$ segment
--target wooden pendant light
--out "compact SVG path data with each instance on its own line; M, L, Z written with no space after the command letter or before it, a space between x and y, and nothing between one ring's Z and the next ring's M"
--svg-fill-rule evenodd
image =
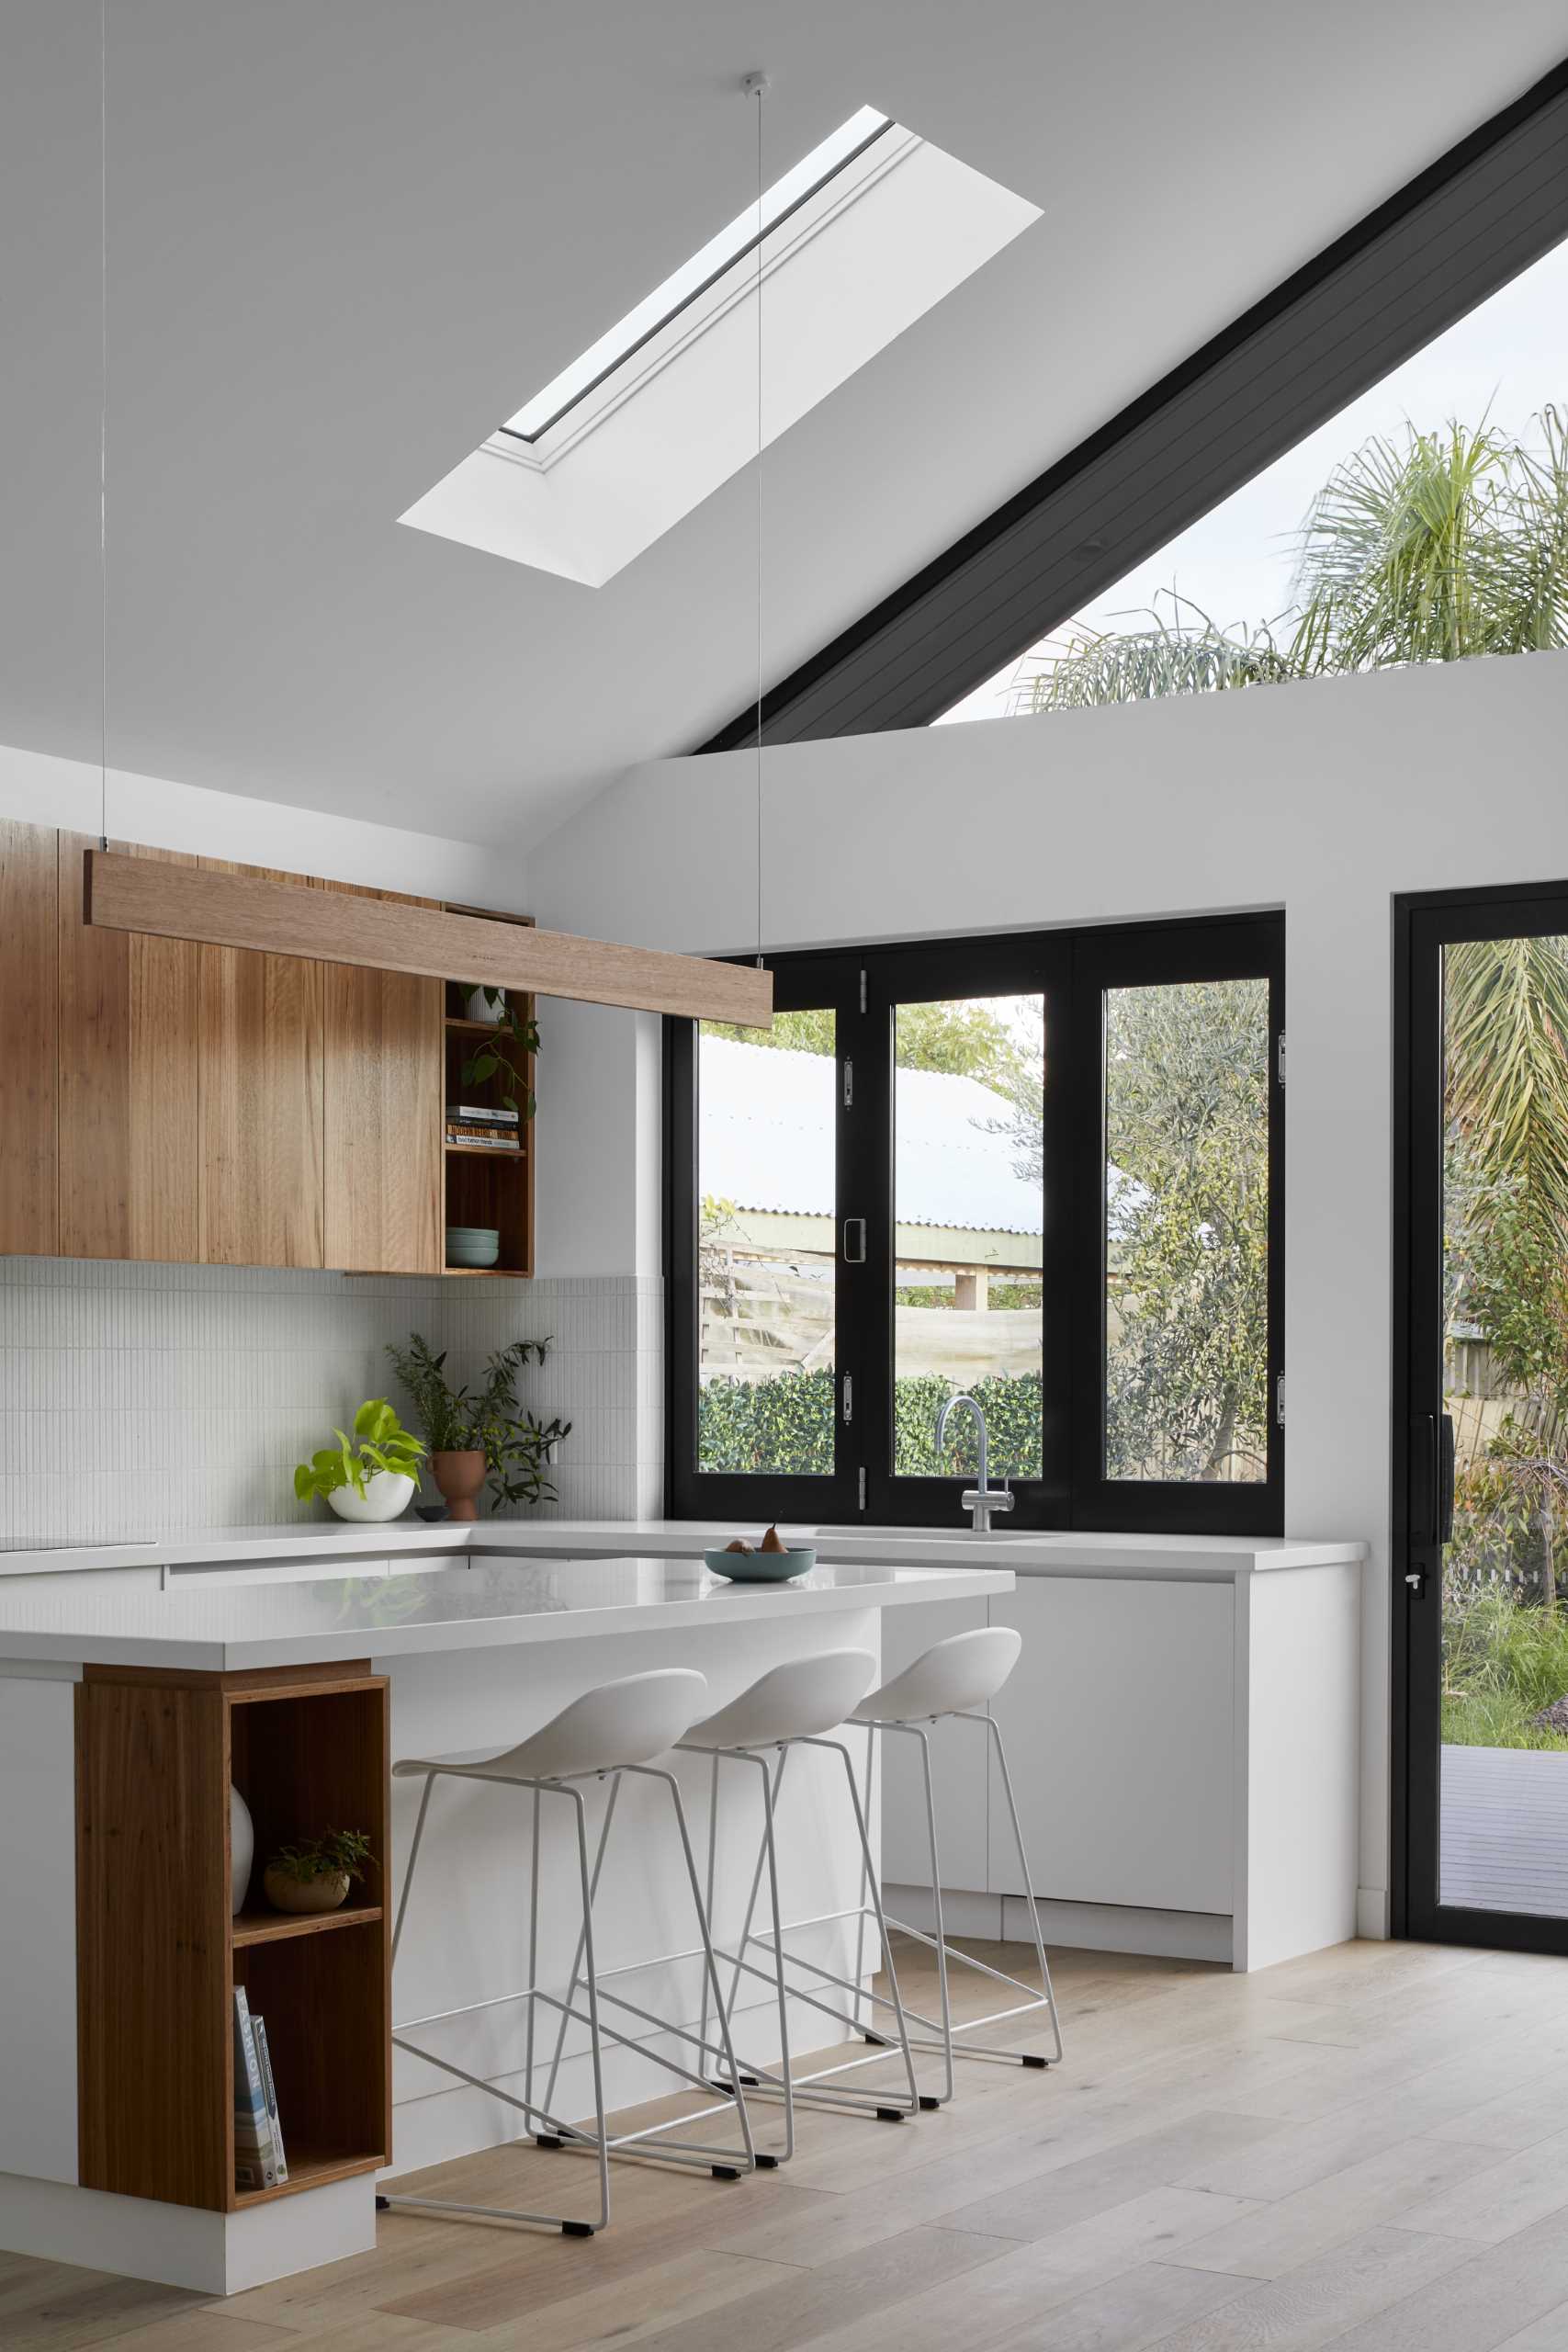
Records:
M99 850L86 854L85 919L93 926L502 988L516 991L764 1028L773 1024L773 974L762 968L616 944L403 903L312 889L300 884L214 872Z

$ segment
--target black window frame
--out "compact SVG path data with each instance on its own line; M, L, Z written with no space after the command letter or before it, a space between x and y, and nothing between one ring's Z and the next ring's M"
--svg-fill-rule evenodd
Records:
M667 1509L677 1518L961 1527L962 1477L896 1477L892 1472L894 1201L892 1020L897 1004L984 994L1042 994L1046 1023L1042 1477L1012 1481L1016 1505L1007 1528L1269 1536L1283 1531L1283 1398L1285 931L1280 913L983 936L770 957L779 1012L832 1003L836 1011L837 1193L835 1471L822 1477L703 1473L694 1464L698 1381L696 1023L665 1021L664 1214L667 1286ZM1267 978L1269 990L1269 1452L1266 1478L1246 1484L1108 1480L1104 1476L1103 991L1108 989L1241 977ZM864 1261L845 1262L843 1218L866 1217ZM851 1382L852 1418L844 1420L844 1381Z

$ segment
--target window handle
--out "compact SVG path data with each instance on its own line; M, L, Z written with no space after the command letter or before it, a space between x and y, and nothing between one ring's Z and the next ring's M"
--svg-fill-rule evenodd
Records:
M866 1261L866 1219L862 1216L846 1218L843 1222L842 1234L842 1249L843 1261L847 1264L861 1264Z

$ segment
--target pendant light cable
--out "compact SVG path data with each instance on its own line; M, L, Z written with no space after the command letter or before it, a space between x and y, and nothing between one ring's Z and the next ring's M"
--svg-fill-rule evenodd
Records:
M99 445L100 664L100 849L107 851L107 0L100 0L100 424Z
M754 537L756 632L755 653L755 760L756 964L763 965L763 790L762 769L763 692L763 540L762 464L764 442L763 404L763 290L764 167L763 106L768 76L759 72L747 75L743 87L755 100L757 111L756 138L757 212L755 300L756 367L756 454L754 465Z

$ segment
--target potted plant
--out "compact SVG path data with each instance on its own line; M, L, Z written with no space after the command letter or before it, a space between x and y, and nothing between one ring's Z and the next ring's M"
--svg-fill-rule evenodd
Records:
M297 1915L338 1909L347 1897L351 1882L364 1880L364 1864L373 1860L367 1832L328 1829L320 1837L278 1848L265 1866L263 1884L267 1900L277 1910Z
M480 1388L453 1387L445 1372L446 1352L434 1353L421 1335L413 1333L405 1348L388 1347L399 1377L412 1397L429 1443L432 1474L454 1520L477 1519L477 1498L488 1477L493 1504L553 1499L555 1491L545 1474L554 1445L570 1432L570 1424L557 1419L543 1424L521 1407L515 1392L518 1376L529 1361L543 1362L549 1342L519 1341L491 1355Z
M536 1099L519 1065L540 1050L537 1023L515 1005L504 990L475 989L468 1001L468 1017L492 1023L492 1035L478 1043L464 1063L460 1076L465 1089L474 1088L498 1079L500 1105L518 1113L521 1121L535 1117Z
M294 1483L297 1499L323 1498L340 1519L379 1522L393 1520L406 1509L415 1491L424 1444L403 1426L388 1400L377 1398L363 1402L354 1417L354 1439L335 1429L336 1448L320 1450L295 1469Z

